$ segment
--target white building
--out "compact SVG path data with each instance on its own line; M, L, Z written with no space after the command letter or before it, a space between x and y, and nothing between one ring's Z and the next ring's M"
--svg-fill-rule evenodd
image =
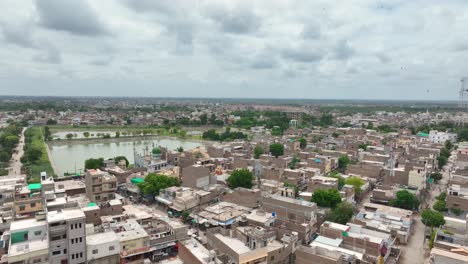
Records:
M440 132L436 130L431 130L429 134L429 141L433 143L444 143L448 140L452 142L455 142L457 139L457 134L453 133L444 132Z
M118 263L120 259L120 248L119 239L113 230L108 232L86 235L87 251L87 259L88 263Z
M28 219L26 220L15 221L11 223L10 232L11 233L8 254L8 263L35 263L42 264L49 263L48 259L49 247L47 227L47 222L43 220Z

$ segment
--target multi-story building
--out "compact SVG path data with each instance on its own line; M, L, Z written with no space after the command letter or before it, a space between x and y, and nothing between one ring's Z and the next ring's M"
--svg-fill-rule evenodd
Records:
M437 143L442 144L446 142L447 140L452 142L456 142L457 138L457 134L456 133L440 132L436 130L431 130L429 133L429 141L433 143Z
M116 198L115 193L117 190L117 181L116 177L100 170L96 169L97 170L87 170L85 178L86 188L86 194L90 201L94 202L98 204L105 203Z
M13 222L12 221L10 229L10 238L8 254L8 263L17 264L25 264L34 263L41 264L52 263L48 261L49 249L47 226L47 222L42 219L32 218Z
M15 187L14 210L15 218L27 218L34 217L36 213L40 212L43 208L42 203L41 184L36 183L34 184L30 184L26 186L24 185L19 185Z
M70 264L77 264L86 263L87 258L86 253L86 220L85 215L81 209L71 209L69 210L47 212L47 221L49 233L49 263L54 264L61 264L65 263Z

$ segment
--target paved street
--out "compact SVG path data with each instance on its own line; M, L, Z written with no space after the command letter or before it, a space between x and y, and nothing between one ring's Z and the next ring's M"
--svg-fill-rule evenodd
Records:
M14 154L13 152L12 158L10 162L9 173L9 175L17 175L21 174L21 170L22 164L20 160L24 153L23 146L24 148L24 139L25 141L24 134L26 128L23 128L21 134L19 143L15 149Z

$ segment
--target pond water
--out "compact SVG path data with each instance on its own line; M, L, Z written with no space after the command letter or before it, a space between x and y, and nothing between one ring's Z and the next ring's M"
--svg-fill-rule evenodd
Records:
M68 144L60 145L52 145L50 148L53 163L58 171L56 171L57 175L62 175L66 172L70 173L83 172L85 160L91 158L112 158L118 156L125 156L129 160L130 164L134 164L134 158L133 149L135 148L138 153L142 153L144 148L148 147L150 150L155 146L161 146L166 147L172 151L181 146L186 150L193 149L203 144L198 142L174 139L162 139L134 140L129 139L130 141L111 142L99 143Z

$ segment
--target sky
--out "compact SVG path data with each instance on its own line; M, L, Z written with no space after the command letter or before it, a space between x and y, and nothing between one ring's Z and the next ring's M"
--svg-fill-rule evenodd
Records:
M461 77L468 76L468 1L462 0L340 0L288 0L98 0L0 0L0 95L57 96L101 96L283 98L340 99L457 100Z

